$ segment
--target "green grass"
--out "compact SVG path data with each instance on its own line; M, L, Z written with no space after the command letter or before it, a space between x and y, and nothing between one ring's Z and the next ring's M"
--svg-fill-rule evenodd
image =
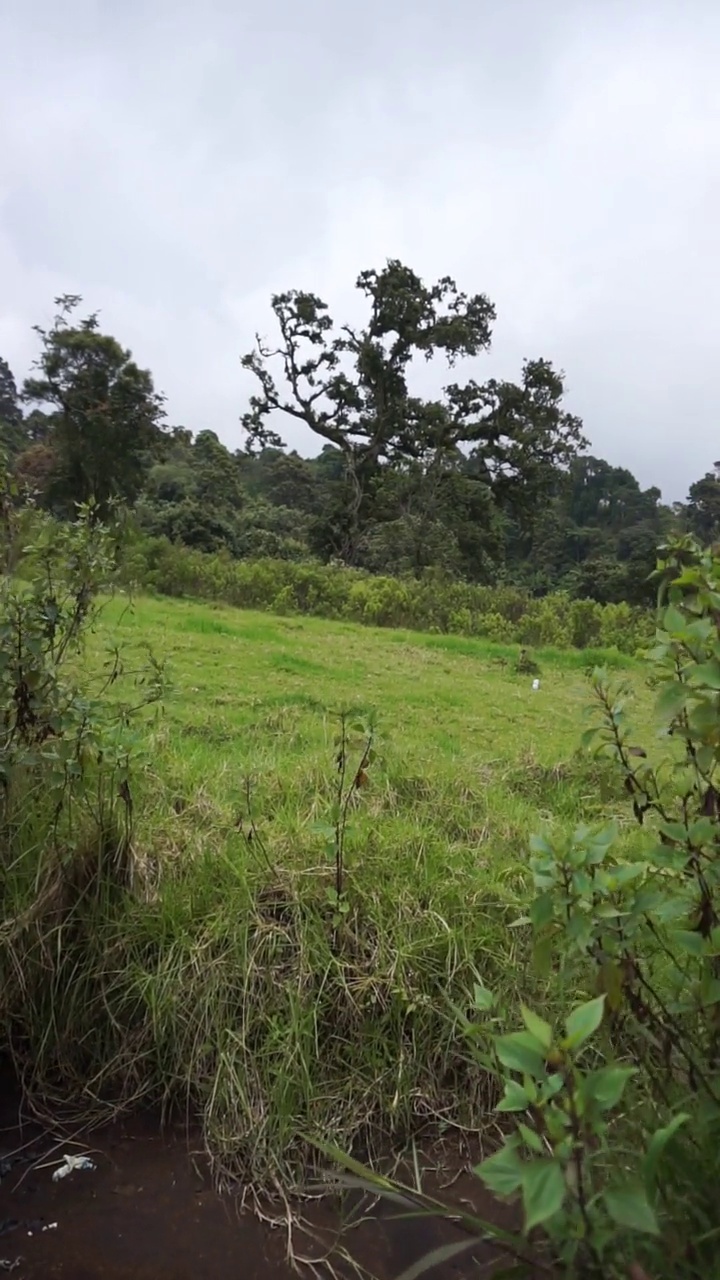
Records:
M117 601L108 605L86 660L97 666L109 639L140 658L146 644L167 663L170 685L161 719L146 729L140 774L134 784L136 893L120 898L86 895L72 926L34 921L24 936L18 999L7 1009L14 1044L29 1054L37 1087L92 1106L100 1100L187 1099L200 1111L217 1168L257 1181L298 1176L307 1155L305 1136L316 1134L343 1145L406 1138L431 1123L481 1125L488 1114L487 1083L470 1069L448 1002L462 1003L477 977L517 993L528 981L522 934L508 927L527 900L528 836L542 825L619 818L626 841L637 839L620 787L609 770L577 754L589 692L585 669L599 654L539 652L540 690L513 670L517 651L466 638L391 632L305 618L280 618L178 601L139 599L130 610ZM377 756L349 810L346 855L348 915L336 932L327 893L334 881L325 834L337 784L333 745L341 708L377 715ZM636 684L638 725L647 729L650 701L639 665L610 656ZM248 793L257 834L248 842Z

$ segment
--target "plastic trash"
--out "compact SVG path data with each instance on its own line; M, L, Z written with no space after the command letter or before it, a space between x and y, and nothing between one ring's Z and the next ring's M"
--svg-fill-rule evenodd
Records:
M78 1156L65 1154L62 1158L63 1163L53 1172L52 1177L53 1182L58 1182L72 1172L76 1170L87 1171L93 1171L96 1167L94 1162L86 1156Z
M532 683L532 687L533 691L539 690L540 686L540 682L538 678L534 678Z
M0 1271L7 1272L12 1272L22 1264L22 1257L18 1257L13 1260L5 1258L0 1258Z

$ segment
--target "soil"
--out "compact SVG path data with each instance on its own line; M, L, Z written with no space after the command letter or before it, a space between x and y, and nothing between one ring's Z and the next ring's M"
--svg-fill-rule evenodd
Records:
M297 1274L286 1259L287 1234L240 1210L238 1198L218 1195L212 1188L202 1158L192 1151L200 1145L183 1125L160 1127L157 1118L144 1114L119 1121L69 1142L23 1119L16 1091L0 1076L0 1275L8 1273L16 1280L270 1280L288 1280ZM377 1216L343 1232L338 1210L324 1203L312 1211L319 1236L330 1249L340 1236L347 1252L378 1280L392 1280L428 1251L463 1237L452 1226L428 1220L398 1220L396 1207L383 1203L372 1210ZM425 1272L430 1280L477 1280L493 1275L493 1253L483 1246ZM470 1191L477 1211L509 1225L497 1206L479 1203L476 1179L457 1182L452 1193L462 1200ZM58 1182L51 1176L65 1154L87 1154L95 1164L94 1170L74 1170ZM297 1249L318 1258L325 1250L316 1242L296 1238ZM353 1271L335 1250L330 1259L337 1275L350 1276ZM317 1262L316 1275L331 1277L327 1262Z

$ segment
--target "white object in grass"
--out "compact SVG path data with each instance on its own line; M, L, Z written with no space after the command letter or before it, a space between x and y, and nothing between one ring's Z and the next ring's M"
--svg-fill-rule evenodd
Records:
M91 1171L95 1169L95 1163L86 1156L78 1156L65 1154L62 1159L63 1161L59 1167L53 1172L52 1179L55 1182L65 1178L69 1174L75 1170Z

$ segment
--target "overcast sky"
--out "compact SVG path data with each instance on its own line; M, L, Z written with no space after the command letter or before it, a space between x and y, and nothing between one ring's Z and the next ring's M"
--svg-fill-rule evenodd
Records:
M0 0L0 351L21 379L34 353L33 323L50 320L56 294L77 291L167 393L170 419L196 430L210 426L232 447L242 442L238 421L250 388L238 361L257 329L270 333L269 294L297 286L322 294L342 320L356 308L352 286L358 271L398 256L426 279L451 273L464 290L487 292L498 308L493 351L473 373L517 377L523 357L546 356L567 372L568 408L582 416L594 452L630 469L674 500L719 457L717 372L720 342L720 1L706 0L255 0ZM288 443L308 452L312 442L289 423Z

